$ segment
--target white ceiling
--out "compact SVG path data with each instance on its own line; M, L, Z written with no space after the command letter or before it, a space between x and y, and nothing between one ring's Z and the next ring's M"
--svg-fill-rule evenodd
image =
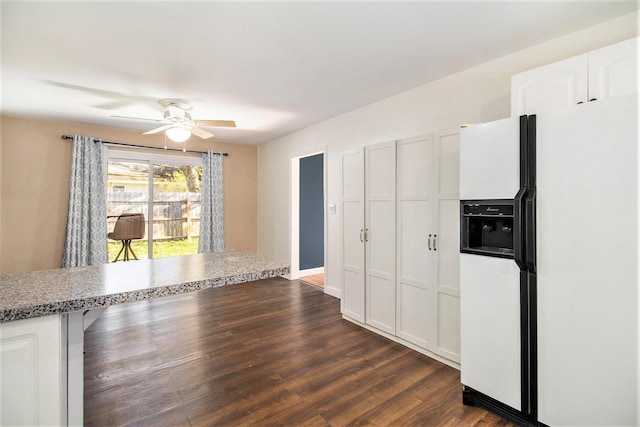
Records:
M237 129L209 128L219 141L258 144L484 62L638 9L638 1L464 2L210 2L19 2L2 1L2 114L60 120L145 131L157 126L152 122L112 118L112 114L161 119L162 111L156 100L164 98L180 98L190 102L194 119L236 120Z

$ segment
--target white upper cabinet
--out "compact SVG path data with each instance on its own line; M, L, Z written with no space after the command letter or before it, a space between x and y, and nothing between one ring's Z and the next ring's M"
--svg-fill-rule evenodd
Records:
M589 90L589 99L602 99L610 97L615 97L638 92L638 81L639 77L638 60L638 38L628 40L589 53L589 66L588 70Z
M512 103L511 107L512 115L534 114L543 111L555 110L578 104L587 100L587 54L551 64L513 76L511 83Z
M615 96L619 96L638 91L638 37L568 59L547 65L512 76L511 87L511 108L512 116L552 111L595 100Z

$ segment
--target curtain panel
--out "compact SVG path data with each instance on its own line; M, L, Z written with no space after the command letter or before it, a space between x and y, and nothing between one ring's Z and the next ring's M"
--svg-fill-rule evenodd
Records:
M225 250L224 227L224 204L223 181L223 156L210 151L203 152L201 213L199 243L198 250L199 253L208 252L221 252Z
M90 137L75 135L73 145L72 167L65 239L62 263L62 267L81 267L107 262L107 236L105 174L103 160L103 145L100 141Z

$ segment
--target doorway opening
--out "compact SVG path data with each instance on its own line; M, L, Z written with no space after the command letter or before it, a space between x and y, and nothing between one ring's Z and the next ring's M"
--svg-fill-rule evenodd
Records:
M291 237L291 279L298 279L317 286L324 287L325 260L325 233L326 221L324 209L325 203L325 160L323 151L292 158L292 223Z

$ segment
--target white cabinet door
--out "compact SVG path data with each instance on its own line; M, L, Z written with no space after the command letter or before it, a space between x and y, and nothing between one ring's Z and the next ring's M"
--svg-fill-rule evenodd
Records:
M554 111L574 105L605 98L625 95L638 92L638 38L634 38L581 55L531 70L512 76L511 85L511 116Z
M460 301L459 278L459 130L438 132L433 135L406 139L398 142L398 196L397 311L397 337L456 362L460 362Z
M425 349L431 349L436 322L432 267L432 259L428 254L432 248L430 240L434 232L432 182L434 176L432 168L432 135L400 140L397 145L398 162L397 179L398 179L397 210L398 221L397 230L398 235L397 266L397 336Z
M634 38L589 53L588 69L589 89L589 100L594 100L634 93L638 92L638 38Z
M511 83L511 116L517 116L528 114L535 114L545 111L551 111L564 108L588 101L587 86L587 67L588 55L585 54L512 76Z
M61 346L62 336L60 315L49 316L4 323L0 327L0 425L60 425L65 423L66 411L66 391L63 379Z
M435 266L433 282L436 290L436 310L437 316L436 347L434 351L438 354L456 362L460 362L460 307L459 250L460 244L459 205L459 168L460 148L458 131L435 133L433 142L434 174L436 178L432 180L434 187L433 192L435 205L433 213L434 225L433 249L432 254Z
M395 334L395 236L396 208L395 204L396 194L396 155L394 142L365 147L365 199L366 281L366 313L365 322L370 325L390 334Z
M341 158L341 190L342 234L342 287L341 310L343 314L364 323L365 319L365 261L364 238L364 157L362 149L352 152L344 153Z

